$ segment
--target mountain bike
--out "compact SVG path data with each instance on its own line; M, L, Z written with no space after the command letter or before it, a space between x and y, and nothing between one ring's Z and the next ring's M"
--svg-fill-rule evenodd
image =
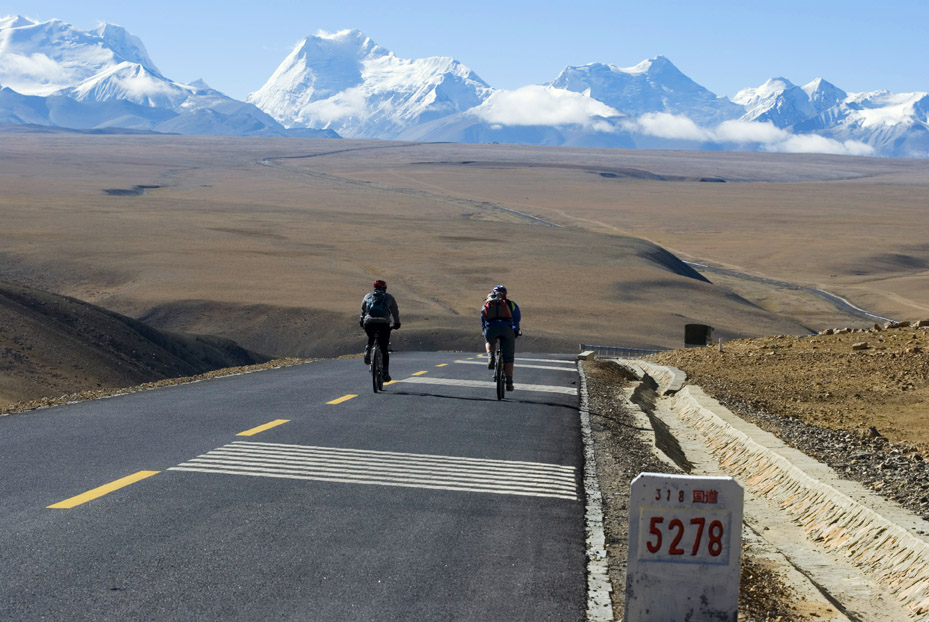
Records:
M383 355L379 346L375 344L372 353L370 367L370 371L372 379L372 387L374 392L376 393L383 390L384 381L383 376Z
M495 363L493 375L495 383L497 400L502 400L505 395L505 375L502 348L503 338L499 336L495 341Z

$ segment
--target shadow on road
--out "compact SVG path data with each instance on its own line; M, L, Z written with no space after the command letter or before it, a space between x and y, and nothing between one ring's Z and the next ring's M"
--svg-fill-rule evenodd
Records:
M495 402L500 401L493 397L472 397L445 395L423 392L397 391L388 391L393 394L397 395L427 397L468 401L489 402ZM507 397L503 402L508 403L514 403L556 407L568 409L575 412L579 411L579 407L572 405L541 401L519 399L515 399Z

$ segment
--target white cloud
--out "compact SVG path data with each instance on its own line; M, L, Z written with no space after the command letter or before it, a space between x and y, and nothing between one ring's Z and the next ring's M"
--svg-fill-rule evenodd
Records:
M495 91L484 103L469 111L488 123L514 126L527 125L579 125L598 131L613 131L614 127L606 118L621 116L619 112L603 103L579 93L546 86L533 85L510 91Z
M360 88L350 88L343 91L336 96L326 99L318 100L307 105L301 110L296 120L299 123L311 123L312 128L317 121L327 124L337 123L353 117L362 118L368 115L366 95Z
M870 155L874 154L874 149L868 145L857 141L849 141L843 142L816 135L804 134L806 135L792 135L782 142L767 146L768 150L793 153L820 153L840 155Z
M737 120L730 120L722 123L717 127L714 133L717 140L721 142L730 142L742 144L751 143L771 144L781 142L789 138L792 134L776 127L772 122L756 122Z
M627 130L661 138L670 139L702 141L722 143L735 143L741 145L753 144L766 151L790 153L818 153L848 155L874 155L874 149L867 144L856 141L847 141L843 142L813 134L793 134L777 127L771 122L755 122L736 120L726 121L720 124L714 129L700 127L687 117L662 113L648 113L633 121L624 122L623 126Z
M702 127L686 116L666 113L646 113L635 119L628 118L618 111L584 94L547 86L533 85L510 91L496 91L481 105L468 111L494 127L536 125L578 125L594 131L607 132L624 131L671 140L681 140L753 146L763 151L794 153L817 153L851 155L873 155L873 147L857 141L842 142L814 134L793 134L777 127L773 123L736 120L724 121L714 128Z
M40 94L45 95L65 85L70 77L66 70L59 63L42 53L28 55L13 53L5 53L3 59L3 65L0 71L0 83L24 94Z
M625 129L657 137L669 139L702 141L713 140L712 132L699 126L688 117L666 113L646 113L634 121L624 123Z

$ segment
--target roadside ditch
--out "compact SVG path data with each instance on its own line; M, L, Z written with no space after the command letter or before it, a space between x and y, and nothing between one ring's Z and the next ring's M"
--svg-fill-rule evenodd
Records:
M929 620L929 524L914 514L873 494L854 482L840 480L833 470L790 448L767 433L733 415L697 388L688 385L681 371L640 361L594 360L580 362L588 390L589 416L603 508L603 520L614 620L623 620L626 557L628 548L629 483L641 472L680 473L733 477L746 489L739 619L745 621L892 621Z

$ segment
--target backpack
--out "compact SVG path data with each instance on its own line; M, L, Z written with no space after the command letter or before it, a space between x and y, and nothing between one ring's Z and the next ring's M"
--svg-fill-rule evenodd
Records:
M387 295L385 291L375 290L372 294L367 310L367 316L374 318L388 318L390 313L387 301Z
M484 316L486 321L503 320L512 320L512 316L510 307L507 301L501 298L489 298L484 302L483 310Z

